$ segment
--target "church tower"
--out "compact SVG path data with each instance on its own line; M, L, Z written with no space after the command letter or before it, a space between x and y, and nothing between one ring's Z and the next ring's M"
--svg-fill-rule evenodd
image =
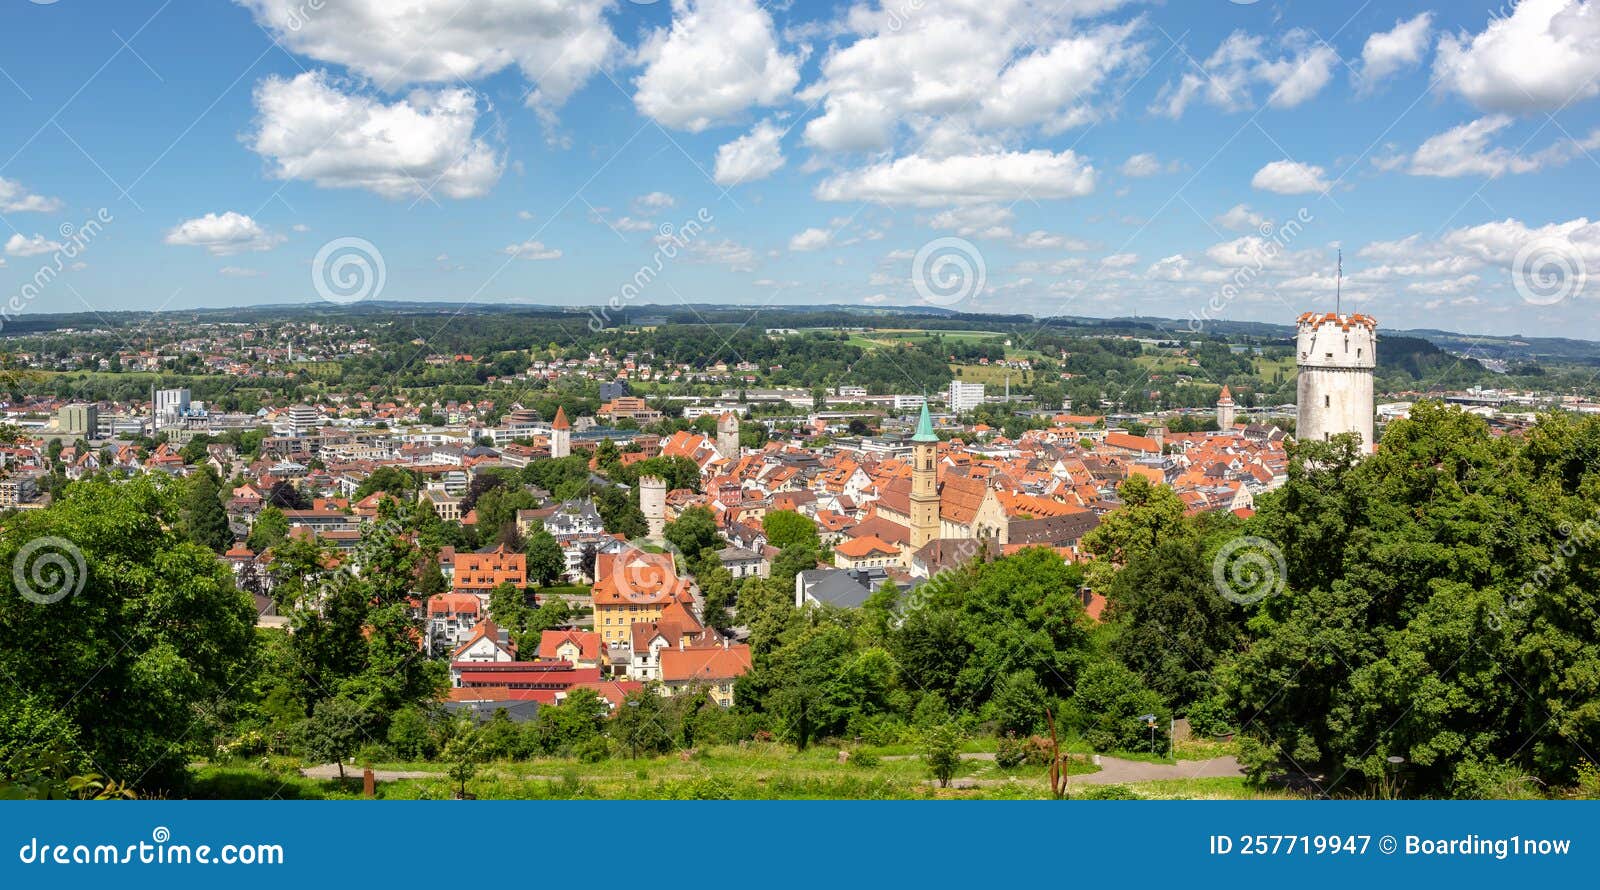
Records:
M1298 318L1297 354L1298 374L1298 412L1296 436L1300 441L1325 440L1342 433L1355 432L1361 436L1361 452L1370 454L1374 449L1374 378L1376 343L1376 320L1363 314L1305 313Z
M717 423L717 435L716 448L722 457L731 461L736 461L740 455L740 420L736 412L728 411L720 416Z
M559 407L553 421L550 436L550 453L552 458L563 458L570 455L570 425L563 408Z
M916 430L913 436L912 477L909 509L911 550L915 552L931 541L939 539L940 505L936 469L938 437L933 430L930 414L924 403Z
M1235 421L1235 404L1228 386L1224 383L1216 407L1216 419L1219 430L1224 433L1232 432Z

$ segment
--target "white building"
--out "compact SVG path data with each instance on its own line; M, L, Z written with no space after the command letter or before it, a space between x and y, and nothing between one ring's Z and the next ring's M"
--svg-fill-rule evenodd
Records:
M984 384L960 382L953 379L949 385L948 402L951 411L957 413L964 413L984 404Z

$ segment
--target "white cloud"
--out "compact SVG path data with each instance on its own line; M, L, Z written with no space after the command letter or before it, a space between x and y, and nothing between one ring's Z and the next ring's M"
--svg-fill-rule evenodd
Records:
M1388 76L1419 64L1428 45L1433 17L1432 12L1424 12L1408 20L1398 21L1392 31L1376 32L1369 36L1362 49L1362 64L1359 79L1363 89L1370 90Z
M676 204L676 198L666 192L654 191L635 198L632 204L636 212L647 213L673 208Z
M1581 140L1563 139L1533 154L1523 155L1511 149L1491 146L1490 141L1499 132L1512 125L1513 121L1508 115L1496 114L1476 119L1429 138L1407 159L1403 157L1374 160L1379 169L1403 168L1412 175L1439 177L1481 176L1494 177L1504 174L1522 174L1565 163L1583 152L1600 148L1600 129Z
M270 250L286 240L285 236L268 232L250 217L233 211L228 211L221 214L212 213L182 222L167 232L163 242L169 245L203 247L213 256L227 256L245 252L257 252Z
M60 210L63 205L59 199L30 193L19 182L0 177L0 213L31 212L54 212Z
M1082 240L1063 235L1050 233L1040 230L1034 230L1018 238L1013 241L1014 246L1024 249L1044 249L1051 250L1084 251L1093 249L1093 245Z
M1236 205L1213 219L1214 223L1225 229L1238 232L1247 231L1258 231L1263 227L1269 225L1269 220L1264 216L1249 209L1247 205L1242 203Z
M219 274L225 277L236 278L259 278L264 277L265 273L257 269L234 266L225 266L219 269Z
M1014 212L1008 208L997 204L972 204L951 208L934 215L928 222L934 228L952 230L963 237L986 239L1005 239L1013 236L1010 224L1014 217Z
M518 244L509 245L503 249L504 253L517 259L530 260L551 260L560 258L562 254L561 250L548 247L538 240L529 240Z
M1154 153L1140 153L1131 156L1124 162L1120 169L1125 176L1140 178L1154 176L1164 172L1165 168Z
M669 127L696 132L730 120L752 105L772 106L787 100L799 81L799 57L780 53L770 14L753 0L675 0L672 25L649 34L637 52L646 69L636 80L635 103L640 112Z
M604 16L611 0L433 0L343 0L318 4L310 11L305 0L239 0L280 43L298 54L347 67L387 90L414 83L452 83L477 80L515 65L534 86L526 99L530 106L546 110L560 105L618 52L619 45Z
M64 248L61 243L46 239L43 235L36 234L30 239L19 233L15 233L7 241L5 245L5 252L13 256L24 257L29 257L53 253Z
M725 187L763 179L782 167L786 161L780 149L783 130L771 121L763 121L747 134L721 146L717 151L713 178L716 183Z
M525 210L518 210L517 214L518 220L529 221L533 220L535 216L532 212Z
M1264 38L1237 31L1230 34L1206 60L1160 91L1152 110L1174 118L1180 117L1192 102L1199 99L1225 111L1239 111L1255 107L1257 86L1271 87L1266 103L1272 108L1283 109L1295 107L1315 97L1329 82L1338 59L1337 53L1306 31L1295 29L1285 33L1279 41L1286 54L1275 56L1269 55Z
M1252 177L1252 186L1259 189L1285 195L1326 192L1332 186L1325 178L1325 170L1321 167L1288 160L1282 160L1268 163Z
M1474 289L1481 280L1479 276L1474 274L1470 274L1453 278L1422 282L1415 282L1407 285L1406 289L1411 292L1434 296L1457 295Z
M932 158L916 154L833 176L817 186L816 195L820 200L839 201L877 200L889 204L925 206L1002 201L1080 197L1094 192L1095 169L1070 149L1057 153L1042 149L1023 152L1009 152Z
M1135 36L1143 21L1084 29L1074 20L1081 15L1103 13L1123 4L1121 0L1092 0L1082 3L1039 3L1028 0L922 3L905 10L861 4L851 8L842 21L841 42L830 49L821 62L821 76L799 95L804 102L820 103L823 113L806 124L804 142L825 152L875 151L891 148L902 125L913 134L920 154L966 153L1003 147L982 132L993 129L1011 136L1034 127L1051 134L1098 118L1112 84L1138 70L1145 49Z
M822 228L810 227L792 237L789 243L789 250L796 252L803 252L816 250L827 246L832 242L834 235L832 231Z
M1132 267L1138 263L1138 255L1133 253L1120 253L1107 256L1100 261L1100 265L1107 268L1120 269Z
M697 240L689 242L687 250L690 256L700 262L727 267L730 271L743 272L750 271L756 266L756 256L753 249L730 240L725 239L717 241Z
M391 199L425 194L469 199L487 194L503 173L504 157L475 132L479 114L476 95L467 89L418 90L390 105L373 97L346 92L324 72L311 71L287 80L271 76L257 85L254 96L257 113L254 132L246 136L249 147L268 160L271 174L277 178L309 181L326 188L362 188Z
M1476 35L1461 34L1441 36L1435 57L1434 74L1444 89L1453 90L1482 109L1507 112L1554 111L1576 100L1600 95L1600 9L1590 0L1524 0L1513 5L1510 16L1493 18L1482 32Z

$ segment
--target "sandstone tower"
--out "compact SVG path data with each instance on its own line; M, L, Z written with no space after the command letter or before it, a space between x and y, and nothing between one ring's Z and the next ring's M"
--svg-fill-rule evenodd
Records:
M1300 441L1325 440L1342 433L1353 432L1360 434L1362 453L1372 453L1374 443L1374 375L1376 347L1376 320L1363 314L1305 313L1298 318L1297 354L1298 374L1298 414L1296 436Z
M553 421L550 436L550 453L552 458L563 458L570 455L570 425L563 408L559 407Z
M736 413L729 411L720 416L717 423L717 433L716 448L723 458L732 461L738 460L740 453L740 419Z
M913 553L928 543L939 538L940 508L936 467L938 438L933 429L930 415L925 403L913 438L912 479L909 508L910 530L910 546Z
M647 523L647 539L658 544L664 541L665 510L667 489L665 479L654 476L643 476L638 479L640 507Z
M1219 431L1227 433L1233 429L1235 421L1235 410L1236 406L1228 386L1224 384L1216 405L1216 418Z

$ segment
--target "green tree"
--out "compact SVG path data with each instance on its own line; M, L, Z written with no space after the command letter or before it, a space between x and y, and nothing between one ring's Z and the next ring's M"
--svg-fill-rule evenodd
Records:
M1219 660L1238 651L1243 643L1241 608L1224 598L1215 587L1209 563L1203 559L1196 538L1176 538L1159 543L1152 551L1138 555L1112 579L1108 592L1107 618L1117 629L1110 647L1120 660L1141 675L1146 684L1174 703L1187 705L1212 691L1212 671Z
M218 480L208 467L191 476L184 514L184 526L187 537L193 542L219 553L226 551L231 545L234 539L220 496Z
M526 541L526 558L528 575L542 586L548 586L561 577L565 569L565 556L559 544L551 534L541 526L536 528Z
M698 554L706 548L717 549L724 544L718 532L714 516L708 508L696 505L685 510L674 521L666 524L663 532L665 539L685 555Z
M793 546L804 546L819 552L821 547L815 522L808 517L795 511L779 510L766 513L763 522L763 529L769 544L781 550Z
M923 744L923 757L931 775L938 783L941 788L946 788L959 771L961 759L961 735L953 724L946 722L933 727L924 733Z
M245 673L253 644L255 612L248 595L237 589L229 569L211 552L178 534L184 492L176 481L140 476L123 481L85 480L73 484L49 507L10 516L0 540L0 563L17 570L0 574L0 669L35 713L52 712L48 737L71 740L107 775L136 777L140 788L173 788L200 744L204 704L223 699ZM12 748L6 730L0 729L0 743Z
M665 702L653 685L647 684L645 688L628 694L611 719L611 733L620 743L629 749L631 757L637 758L640 753L651 754L663 753L671 749L673 734L667 724Z
M332 762L337 764L341 782L346 778L344 764L362 744L368 717L363 708L355 702L341 695L317 703L311 716L301 726L300 744L307 756L319 762Z
M272 506L266 506L258 513L247 538L247 544L251 550L259 554L275 547L287 539L289 530L287 518L280 508Z

